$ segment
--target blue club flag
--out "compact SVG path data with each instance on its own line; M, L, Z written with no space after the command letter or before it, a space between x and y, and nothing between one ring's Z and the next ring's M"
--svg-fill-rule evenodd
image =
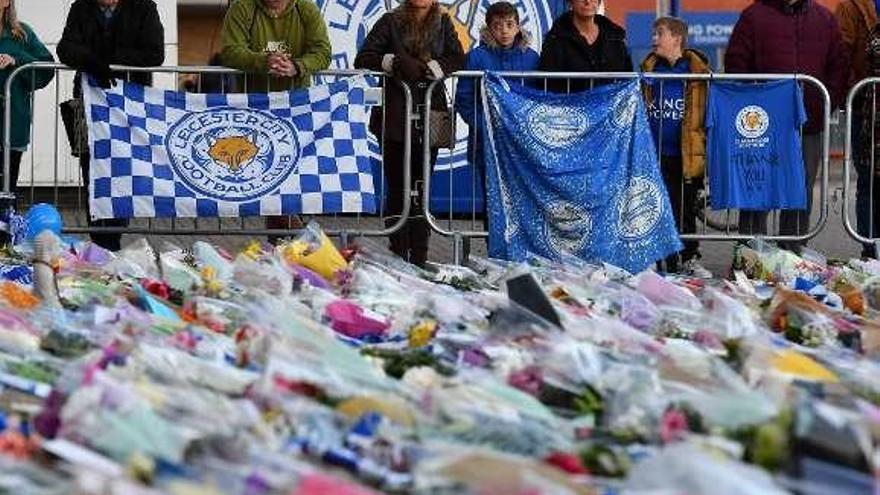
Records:
M487 182L490 217L489 255L501 259L522 260L532 255L558 260L571 256L594 262L603 261L634 272L642 271L654 262L680 250L682 246L675 225L666 189L659 172L657 158L638 81L609 84L590 91L572 94L549 94L488 74L485 78L485 143L489 144Z
M369 82L362 75L300 90L262 94L198 94L165 90L119 81L111 89L98 88L88 76L83 76L84 99L91 155L89 198L92 218L235 217L296 214L371 213L377 209L367 130Z

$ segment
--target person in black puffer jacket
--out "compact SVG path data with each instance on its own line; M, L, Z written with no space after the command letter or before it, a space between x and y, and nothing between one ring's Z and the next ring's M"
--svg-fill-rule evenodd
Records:
M161 66L165 58L164 31L155 2L151 0L76 0L70 8L61 39L57 47L57 54L61 62L78 71L74 88L74 96L78 98L81 94L79 71L93 75L99 85L109 88L115 79L125 79L144 85L152 84L152 75L148 72L133 72L129 74L112 72L109 66L113 64L143 67ZM121 249L121 234L102 233L90 235L94 243L112 251ZM90 157L88 153L82 153L79 158L84 185L89 183L89 169ZM95 222L90 220L90 226L118 227L127 225L126 220L103 220Z
M625 41L626 31L606 17L597 13L602 0L567 0L571 10L559 17L545 37L538 70L552 72L633 72L633 66L630 54ZM572 92L581 91L592 87L590 80L580 79L549 79L547 85L548 89L555 92ZM597 80L592 84L599 85L607 82L607 80Z

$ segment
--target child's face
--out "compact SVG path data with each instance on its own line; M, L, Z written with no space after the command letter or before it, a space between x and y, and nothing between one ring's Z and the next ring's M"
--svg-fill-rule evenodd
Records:
M680 53L682 40L680 36L675 35L665 26L661 25L654 29L652 37L652 47L654 52L657 56L669 59Z
M497 43L506 48L512 47L515 41L517 36L520 32L520 25L516 18L511 16L512 17L498 18L493 18L489 24L490 32Z

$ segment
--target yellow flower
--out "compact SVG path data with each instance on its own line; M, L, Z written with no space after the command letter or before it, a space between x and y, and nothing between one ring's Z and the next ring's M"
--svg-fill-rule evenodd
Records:
M801 379L819 382L837 383L838 379L837 376L829 370L811 358L807 356L792 350L785 350L777 353L772 360L773 369L779 372L795 376Z
M248 245L242 252L243 255L253 260L258 260L262 253L262 248L259 242L253 239Z
M425 320L411 328L408 336L409 346L414 348L426 346L433 337L434 334L437 327L437 322L433 320Z
M204 282L205 289L209 293L215 294L220 292L223 290L223 286L221 282L216 278L216 270L212 267L208 266L201 269L201 276Z

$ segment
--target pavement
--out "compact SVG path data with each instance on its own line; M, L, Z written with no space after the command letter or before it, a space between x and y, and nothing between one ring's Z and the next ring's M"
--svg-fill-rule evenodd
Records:
M243 219L163 220L136 220L131 225L151 229L189 231L186 235L164 233L160 235L146 235L149 241L155 248L160 248L167 243L179 246L188 246L197 240L204 240L234 252L241 249L255 237L241 233L243 229L262 229L262 220L258 218ZM848 236L842 225L841 212L843 207L842 182L842 167L839 161L833 161L829 176L829 206L827 222L823 231L809 242L809 247L831 258L848 258L860 255L860 245ZM22 209L31 203L45 201L59 205L66 226L86 226L85 199L76 195L73 190L26 189L19 194ZM705 242L701 242L702 264L714 274L720 276L726 275L731 264L733 249L733 242ZM378 218L362 217L315 217L325 229L344 229L349 230L380 229L381 222ZM436 233L431 237L430 260L450 263L453 259L453 239ZM480 220L437 219L445 229L454 228L480 230ZM486 240L476 239L471 242L471 252L478 256L486 256ZM811 217L814 226L819 217L820 193L818 183L814 191L814 210ZM143 236L126 233L123 237L123 245L127 245ZM221 235L198 234L198 230L222 231Z

